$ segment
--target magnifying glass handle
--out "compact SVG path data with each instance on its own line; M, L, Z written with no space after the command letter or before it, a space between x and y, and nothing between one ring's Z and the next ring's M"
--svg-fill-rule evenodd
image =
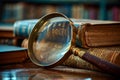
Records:
M120 76L120 67L107 61L106 61L95 56L90 54L90 53L84 51L79 49L80 48L72 47L71 46L71 50L75 56L78 56L86 61L87 61L99 68L110 74L117 76Z

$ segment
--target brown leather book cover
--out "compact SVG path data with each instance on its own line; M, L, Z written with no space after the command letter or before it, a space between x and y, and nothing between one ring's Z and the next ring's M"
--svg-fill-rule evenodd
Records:
M78 36L79 42L80 42L82 47L87 48L94 47L107 46L111 46L120 45L120 22L114 22L106 23L108 22L101 23L97 22L99 23L95 22L97 23L89 23L89 20L88 23L85 23L80 26L82 27L79 27L78 32Z
M115 46L117 47L106 47L92 48L87 49L79 48L86 51L93 55L98 57L109 62L114 64L120 66L120 46ZM64 65L73 67L87 69L91 70L95 70L100 71L100 69L99 69L93 65L88 62L86 62L86 61L82 59L77 56L76 57L73 53L63 64Z
M14 35L13 31L4 31L0 30L0 37L2 37L13 38L14 36Z
M15 46L1 45L0 46L0 65L4 64L8 64L17 63L24 62L27 58L28 60L27 49L25 48L23 48Z

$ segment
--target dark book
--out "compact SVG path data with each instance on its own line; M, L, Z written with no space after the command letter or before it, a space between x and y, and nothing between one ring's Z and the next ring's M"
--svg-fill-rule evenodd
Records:
M27 53L27 49L25 48L15 46L1 45L0 46L0 65L5 64L15 63L19 63L25 61L28 57Z
M0 27L0 37L2 37L13 38L14 37L13 30L14 29L12 24L3 24L5 23L2 24L1 22Z

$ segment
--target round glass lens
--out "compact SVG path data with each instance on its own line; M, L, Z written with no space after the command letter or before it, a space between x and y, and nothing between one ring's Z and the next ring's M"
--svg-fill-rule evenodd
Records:
M36 59L38 64L42 66L47 66L51 65L55 63L61 59L62 59L62 58L69 49L71 45L72 30L70 24L70 23L66 18L60 17L56 17L52 18L46 21L42 26L43 27L40 27L35 37L33 45L33 52L34 56Z

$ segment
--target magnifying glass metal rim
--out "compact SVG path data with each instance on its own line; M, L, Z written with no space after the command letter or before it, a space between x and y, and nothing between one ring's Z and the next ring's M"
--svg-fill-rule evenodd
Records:
M48 14L40 18L40 19L34 27L31 33L30 34L29 38L28 39L28 55L31 61L37 65L43 67L52 67L57 66L57 65L62 63L63 62L71 55L69 51L69 50L67 51L69 52L65 53L65 55L58 61L50 65L43 65L39 63L39 62L34 55L33 48L33 44L35 37L35 36L40 29L41 28L42 28L44 23L47 23L45 22L51 19L56 17L60 17L64 18L70 22L71 30L73 30L73 26L72 28L73 23L68 17L61 13L56 13L58 12L54 13ZM70 37L72 38L71 41L71 46L73 43L72 44L73 37ZM73 31L71 31L71 35L73 36ZM69 49L70 47L71 47L70 45Z

